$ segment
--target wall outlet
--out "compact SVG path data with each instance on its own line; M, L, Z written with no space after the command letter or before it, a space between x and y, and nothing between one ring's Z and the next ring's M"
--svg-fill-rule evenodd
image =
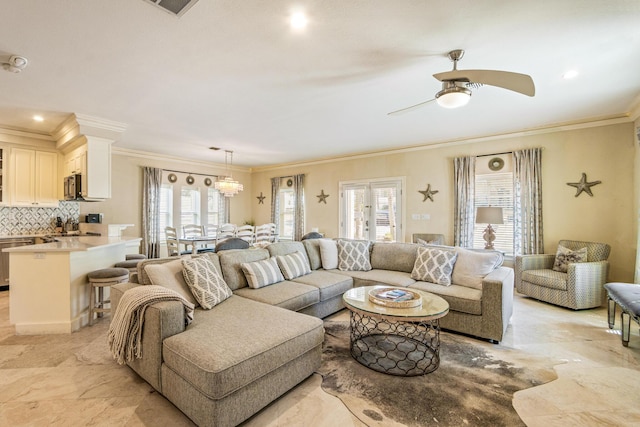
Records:
M412 214L412 220L420 220L420 214Z
M430 214L422 214L421 217L422 220L430 220Z
M46 258L46 254L43 252L38 252L34 253L34 258L37 259L44 259Z

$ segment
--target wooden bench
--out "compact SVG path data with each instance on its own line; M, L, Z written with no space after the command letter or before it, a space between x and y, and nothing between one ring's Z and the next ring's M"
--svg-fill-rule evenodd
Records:
M623 346L627 347L629 343L630 333L630 320L632 319L640 325L640 285L636 284L622 283L608 283L604 285L607 292L608 298L608 320L609 328L614 328L616 304L620 306L622 311L621 315L622 329L622 342Z

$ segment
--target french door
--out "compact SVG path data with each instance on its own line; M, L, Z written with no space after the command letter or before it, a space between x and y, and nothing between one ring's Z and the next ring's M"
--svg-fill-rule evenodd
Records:
M340 182L340 237L385 242L403 241L402 212L402 207L404 203L402 193L404 178L388 178L381 180L346 182Z

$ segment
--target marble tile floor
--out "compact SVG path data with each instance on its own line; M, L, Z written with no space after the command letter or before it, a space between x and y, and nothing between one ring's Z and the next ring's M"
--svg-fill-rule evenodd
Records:
M106 342L109 316L71 335L15 336L13 327L9 323L9 292L0 292L0 426L192 426L191 421L128 368L118 365L111 359ZM554 366L555 374L546 384L517 392L513 400L514 407L527 426L640 426L640 338L637 325L633 324L630 346L626 348L620 343L619 320L614 330L608 330L605 308L574 312L516 295L514 317L503 342L498 345L477 341L488 351L503 360L513 360L514 364L539 363L546 367ZM246 427L323 426L382 426L365 416L358 402L343 402L321 390L321 376L315 374L242 425ZM343 310L334 316L349 316Z

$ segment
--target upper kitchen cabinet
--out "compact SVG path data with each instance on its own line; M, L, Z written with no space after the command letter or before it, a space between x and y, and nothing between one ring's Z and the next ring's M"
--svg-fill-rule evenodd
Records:
M53 133L56 140L56 148L64 154L64 176L82 174L81 196L88 201L99 201L111 198L111 144L119 139L126 128L125 124L80 114L73 114Z
M111 197L111 146L110 142L94 138L88 137L83 144L66 154L64 159L65 171L65 176L76 174L82 174L82 190L81 195L86 200L103 200Z
M57 207L59 199L58 190L58 154L53 152L19 148L12 148L10 158L10 202L12 206L45 207Z

